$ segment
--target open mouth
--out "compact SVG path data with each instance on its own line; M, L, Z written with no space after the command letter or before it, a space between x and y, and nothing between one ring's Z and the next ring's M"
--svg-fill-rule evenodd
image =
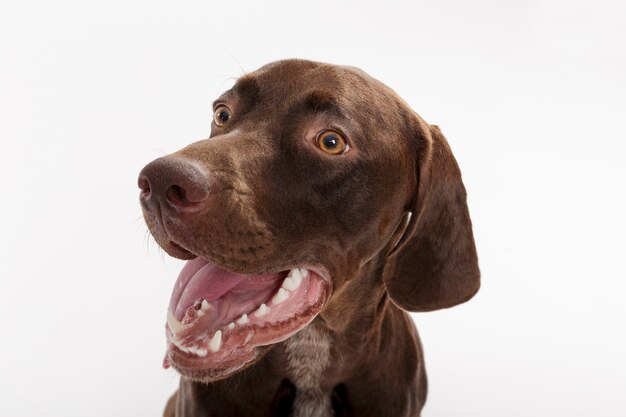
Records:
M265 275L248 275L229 272L200 257L187 262L181 271L173 289L168 312L166 332L168 343L168 350L164 366L172 365L185 376L216 379L227 375L251 362L259 356L261 347L284 341L310 323L321 310L330 292L327 277L323 277L321 271L313 268L301 267Z

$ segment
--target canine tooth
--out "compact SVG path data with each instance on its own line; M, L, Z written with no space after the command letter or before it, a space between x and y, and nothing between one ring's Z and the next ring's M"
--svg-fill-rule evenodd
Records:
M307 278L309 274L309 270L305 268L300 268L300 273L303 278Z
M192 345L193 346L189 346L188 349L189 352L196 354L198 349L197 347Z
M203 357L207 356L208 351L205 349L201 349L203 348L199 349L195 352L198 356Z
M236 320L237 324L242 325L247 324L249 321L247 314L243 314L240 318Z
M187 327L187 326L183 325L174 315L171 311L168 310L167 318L167 322L168 326L173 333L175 334L179 333Z
M200 317L204 316L206 313L202 310L198 310L197 312L197 316Z
M281 287L272 299L273 304L278 304L282 302L288 298L289 296L289 292L283 288Z
M264 303L259 306L259 307L254 313L256 317L261 317L269 312L270 312L270 308Z
M206 311L207 310L211 307L210 303L205 299L203 299L201 305L201 309Z
M235 324L236 323L232 322L226 327L231 330L235 328Z
M216 352L220 349L221 345L221 338L222 334L221 330L217 330L209 342L209 348L212 352Z

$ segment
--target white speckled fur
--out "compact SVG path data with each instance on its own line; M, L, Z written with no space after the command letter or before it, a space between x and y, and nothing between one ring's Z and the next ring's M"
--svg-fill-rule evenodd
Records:
M296 387L296 396L294 401L292 417L332 417L334 413L331 404L331 393L323 390L320 385L321 378L330 364L330 352L331 338L327 331L315 325L311 324L301 331L286 341L285 350L290 378Z

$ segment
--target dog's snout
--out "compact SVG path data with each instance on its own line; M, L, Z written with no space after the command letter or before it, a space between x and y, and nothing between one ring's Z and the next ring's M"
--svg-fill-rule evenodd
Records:
M140 196L142 202L147 209L154 210L159 206L163 209L174 209L178 211L195 211L203 209L207 204L210 193L208 177L203 173L201 169L191 162L181 158L169 157L162 157L148 164L139 174L138 185L141 191Z

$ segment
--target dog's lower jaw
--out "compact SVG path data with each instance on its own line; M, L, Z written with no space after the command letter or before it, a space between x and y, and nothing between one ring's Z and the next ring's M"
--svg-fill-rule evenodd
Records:
M387 301L382 301L383 307L364 312L360 322L350 322L348 331L336 332L330 329L323 317L318 317L311 324L289 339L274 346L258 362L228 378L208 384L195 382L183 377L176 402L178 411L173 415L173 406L168 417L224 416L257 417L263 416L286 417L315 416L319 417L334 416L383 417L387 416L418 417L426 397L426 379L419 339L410 316ZM287 414L277 413L276 396L284 380L289 380L295 387L295 394L287 400L293 410ZM339 385L344 385L344 411L338 413L331 398L333 390ZM364 332L358 332L360 328L376 329L371 333L382 336L371 338ZM393 338L385 340L384 335L394 334Z

